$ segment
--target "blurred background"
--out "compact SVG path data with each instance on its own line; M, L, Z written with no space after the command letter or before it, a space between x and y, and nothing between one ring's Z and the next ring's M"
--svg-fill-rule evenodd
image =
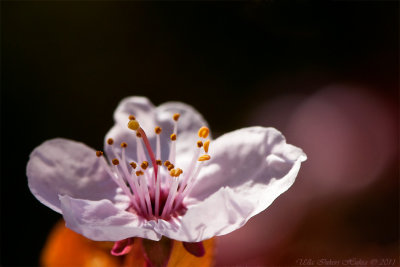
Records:
M395 260L394 265L399 265L398 250L399 246L398 70L398 1L321 1L198 2L145 3L141 2L98 2L2 1L1 6L1 231L1 266L36 266L47 235L60 216L38 202L28 190L25 168L31 151L47 139L62 137L80 141L101 150L104 135L113 124L112 114L119 101L126 96L145 95L157 105L169 100L182 101L194 106L208 121L214 136L239 128L255 125L276 127L285 134L288 142L304 149L308 156L293 187L274 202L268 209L252 219L242 228L231 234L218 238L216 266L298 266L306 260L336 260L343 264L351 260Z

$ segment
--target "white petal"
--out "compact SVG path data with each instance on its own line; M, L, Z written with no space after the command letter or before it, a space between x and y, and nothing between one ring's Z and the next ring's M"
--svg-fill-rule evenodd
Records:
M145 97L127 97L120 102L114 113L115 124L106 135L104 141L104 150L110 158L114 157L109 145L107 145L107 141L110 137L115 141L114 150L121 156L121 149L120 145L123 141L128 144L128 148L126 150L126 156L129 161L137 161L136 149L136 132L131 130L127 126L129 119L129 115L134 115L139 122L141 126L145 131L153 149L155 149L155 144L156 144L154 131L155 125L155 106Z
M130 97L122 100L114 114L115 124L106 135L105 140L105 150L110 156L110 149L106 142L108 138L113 138L115 142L114 148L117 153L121 152L120 143L125 141L128 145L126 152L128 160L137 160L136 151L136 139L135 132L127 128L128 119L129 115L134 115L146 133L154 153L156 149L156 137L153 129L157 126L162 127L162 132L160 136L161 140L162 151L161 160L168 160L171 141L170 136L173 132L173 114L178 113L181 115L178 122L178 138L176 142L177 159L182 158L191 157L198 139L197 132L200 127L208 125L200 113L199 113L192 107L183 103L177 102L168 102L163 104L156 108L147 98L141 97Z
M58 196L60 194L67 195L78 198L83 198L92 200L107 199L115 199L117 187L105 171L96 156L95 151L84 144L69 140L59 138L47 141L36 148L31 154L27 166L28 185L31 191L36 198L45 205L60 213L60 202Z
M155 125L154 121L155 115L155 106L151 103L149 99L145 97L129 97L122 99L114 113L114 121L122 127L127 128L127 124L129 121L129 115L134 115L140 123L142 128L148 131L154 129Z
M208 127L208 124L201 114L191 106L180 102L167 102L157 107L156 114L156 123L161 126L164 132L169 133L173 133L173 122L172 117L175 113L179 113L180 115L178 122L178 131L176 145L177 156L177 160L189 157L190 159L196 147L196 143L199 138L197 134L198 130L203 126ZM211 139L211 135L210 133L209 139Z
M168 222L160 221L156 229L159 233L174 239L189 242L196 242L216 236L226 234L241 227L253 216L267 208L277 197L288 189L294 182L302 161L306 160L306 156L301 149L287 144L282 134L273 128L252 127L235 131L222 136L210 144L210 151L211 159L201 172L193 190L188 199L187 203L194 203L187 206L188 211L181 219L179 227L175 227Z
M76 232L79 233L92 240L99 241L117 241L132 237L140 237L157 241L162 237L152 229L153 225L145 220L130 212L120 209L108 200L92 201L72 198L68 196L60 196L61 206L63 215L66 222L66 226Z

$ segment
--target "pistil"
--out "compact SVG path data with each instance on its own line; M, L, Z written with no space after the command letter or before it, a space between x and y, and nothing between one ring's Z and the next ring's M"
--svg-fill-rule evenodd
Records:
M157 126L155 129L156 137L156 151L157 163L156 167L158 172L159 165L161 165L161 159L160 161L161 155L161 148L160 135L162 131L162 128ZM158 179L156 180L155 191L155 214L153 214L157 217L159 215L159 211L160 193L160 179Z
M128 123L128 128L135 131L140 134L142 138L150 157L153 167L155 175L155 180L157 180L157 168L156 159L154 155L153 151L151 147L148 139L147 136L144 131L140 126L138 122L134 119L135 120L130 120Z

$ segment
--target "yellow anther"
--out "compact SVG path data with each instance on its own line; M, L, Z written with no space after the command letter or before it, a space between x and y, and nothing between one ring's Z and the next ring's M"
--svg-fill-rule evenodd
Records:
M197 145L200 149L203 145L203 142L199 140L198 142L197 140Z
M174 177L178 177L179 175L183 173L183 171L179 168L175 169L171 169L170 171L170 175Z
M203 155L199 157L198 160L199 161L205 161L210 160L211 157L208 155Z
M131 162L130 164L133 169L136 169L137 165L135 162Z
M109 145L113 145L114 141L112 138L108 138L107 141L108 146Z
M103 152L101 151L96 151L96 156L99 157L103 156Z
M141 134L138 132L136 132L136 136L139 138L141 138Z
M172 170L174 167L174 166L175 165L171 164L167 166L168 171Z
M126 142L123 142L120 144L121 148L126 148L128 146Z
M139 170L140 171L136 171L136 176L139 176L144 174L143 171Z
M136 120L135 116L133 115L129 115L129 120Z
M173 120L175 121L179 121L178 120L180 116L180 114L179 113L175 113L173 116Z
M168 167L171 163L169 162L171 161L167 160L164 162L164 166Z
M119 165L119 160L115 158L115 159L112 160L112 164L115 165Z
M209 128L204 126L200 128L198 132L198 136L202 138L207 138L209 134Z
M156 127L155 128L155 132L156 134L160 134L162 132L162 128L158 126Z
M162 161L160 160L156 160L157 165L161 166L162 165Z
M210 143L210 140L207 140L204 144L204 150L207 154L208 152L209 147Z
M170 169L170 175L174 177L176 176L176 169L172 169L171 171Z
M170 141L175 141L177 139L177 135L175 134L171 134L170 139L172 140Z
M134 119L135 120L130 120L128 123L128 128L135 131L139 129L140 128L140 124Z
M145 168L146 170L149 164L147 161L143 161L141 165L141 168L145 170Z

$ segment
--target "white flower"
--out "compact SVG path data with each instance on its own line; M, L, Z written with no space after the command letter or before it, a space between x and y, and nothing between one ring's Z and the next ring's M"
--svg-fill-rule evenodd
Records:
M114 115L115 125L107 134L105 140L105 156L81 143L60 138L46 141L32 152L27 167L27 173L30 190L40 202L63 215L68 227L90 239L100 241L118 241L133 237L141 237L158 241L162 236L186 242L197 242L216 236L227 234L241 227L252 217L265 209L294 183L302 161L306 160L306 156L301 149L286 143L284 136L274 128L253 127L241 129L225 134L210 143L206 121L198 112L188 105L177 102L169 102L156 107L145 97L130 97L122 100Z

